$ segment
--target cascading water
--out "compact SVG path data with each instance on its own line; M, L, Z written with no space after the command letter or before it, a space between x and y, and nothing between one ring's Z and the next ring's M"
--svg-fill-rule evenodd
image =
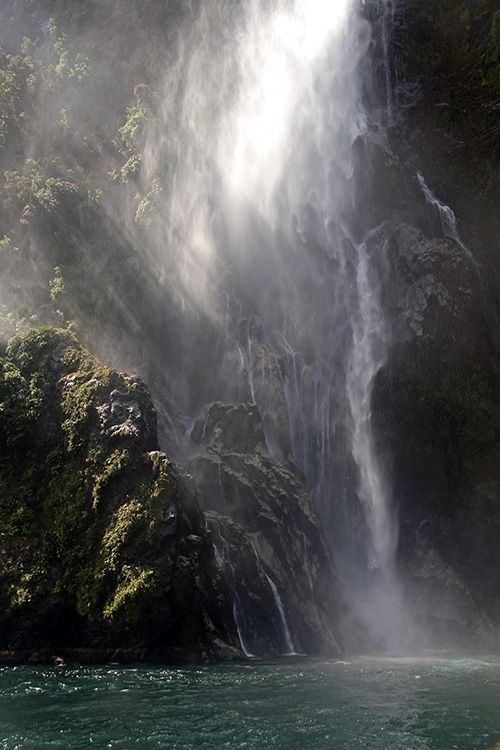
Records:
M437 211L440 219L442 231L444 235L453 239L461 243L459 236L456 217L452 209L448 206L440 201L430 189L427 184L422 174L418 171L417 178L421 189L428 204Z
M215 558L218 566L226 575L226 579L230 585L233 602L233 616L241 647L244 654L248 657L253 657L254 655L249 648L244 634L248 629L245 613L237 588L234 566L231 561L228 549L228 545L219 529L218 536L221 549L215 544L213 545Z
M352 423L351 442L352 455L359 472L358 496L363 506L370 533L368 556L368 566L372 573L368 586L362 581L352 600L353 606L376 640L388 649L402 648L404 624L403 605L398 583L395 561L398 532L397 523L390 501L390 488L379 458L371 424L371 396L374 379L385 362L388 343L388 331L383 315L377 279L372 270L366 243L357 246L357 309L352 313L353 339L350 360L346 375L346 389Z
M252 547L258 567L264 576L268 583L274 600L281 624L283 639L287 650L285 655L297 655L297 653L292 638L284 606L276 585L266 571L262 563L255 545L252 541Z
M296 651L292 639L283 604L277 588L269 575L265 574L270 587L279 613L286 645L287 649L286 655L296 655Z
M213 373L209 382L177 382L177 401L191 414L208 399L252 401L262 410L268 446L284 459L292 457L306 475L353 606L378 643L393 646L400 603L395 566L397 526L391 506L390 491L372 432L370 403L373 381L385 360L389 339L380 298L379 268L385 240L382 232L367 226L358 198L355 154L373 122L363 103L363 61L371 45L371 28L356 0L252 0L242 3L203 4L189 15L180 32L176 63L168 65L161 127L150 135L143 159L144 179L151 182L161 164L168 166L172 186L164 206L164 221L157 247L169 247L168 257L158 254L164 279L176 279L172 290L185 316L199 327L201 319L209 322L212 339L204 331L193 345L193 335L178 343L182 360L191 362L195 353ZM384 48L387 53L387 19L393 3L373 2L384 21ZM384 83L387 95L391 88L386 65ZM213 330L220 330L219 344L214 344ZM386 114L376 127L382 128L388 119Z

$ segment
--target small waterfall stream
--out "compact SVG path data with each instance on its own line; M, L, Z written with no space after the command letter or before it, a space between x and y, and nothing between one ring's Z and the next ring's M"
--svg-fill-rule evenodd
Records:
M418 171L417 177L420 187L429 206L436 210L439 216L444 236L451 238L462 244L459 235L456 217L452 209L448 206L440 201L430 189L422 174Z
M287 650L285 655L294 655L297 653L292 640L290 631L284 608L280 595L276 586L267 573L265 573L266 578L272 591L282 626L283 634Z
M497 308L492 299L492 293L483 269L480 265L467 245L463 242L458 229L458 223L453 209L441 201L437 197L429 187L422 173L418 172L417 177L421 190L430 209L438 214L443 235L452 239L460 246L467 258L473 265L481 291L481 304L485 322L488 329L490 339L495 350L500 352L500 328ZM500 374L497 370L497 381L500 382Z
M215 544L213 545L216 561L221 571L223 571L230 586L233 603L233 614L241 647L247 658L256 656L249 645L247 635L249 631L248 619L239 594L234 561L231 558L229 545L221 532L219 527L217 531L220 544L220 548ZM267 583L272 594L281 628L281 640L286 650L283 655L291 656L298 654L292 638L284 605L276 585L265 569L253 541L251 544L258 570Z
M223 571L230 586L233 602L233 615L242 651L247 657L252 658L254 656L249 647L244 634L247 630L247 620L237 588L234 566L228 553L228 545L219 530L219 536L222 546L222 553L215 544L213 545L215 558L219 568Z
M281 624L283 640L286 645L287 650L284 655L296 655L297 653L291 635L286 614L278 589L266 571L262 563L261 559L254 542L252 540L252 547L258 567L264 576L268 583L272 593Z

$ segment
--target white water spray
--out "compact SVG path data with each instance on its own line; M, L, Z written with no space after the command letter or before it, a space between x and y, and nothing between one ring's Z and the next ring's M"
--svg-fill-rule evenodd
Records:
M360 493L371 532L372 549L369 555L369 564L372 569L385 569L393 565L397 541L397 527L388 500L390 493L378 456L371 425L371 397L374 378L385 362L388 340L388 336L382 312L376 280L370 272L370 262L365 243L357 247L357 282L359 297L359 307L353 316L353 345L346 379L348 396L352 420L352 450L360 475Z
M224 346L219 372L213 375L215 396L219 399L243 398L260 406L276 403L275 390L281 388L288 413L272 423L289 425L289 435L267 435L270 445L292 444L293 457L305 474L329 533L335 532L340 517L347 519L343 534L350 535L355 505L361 502L370 536L365 556L371 568L382 573L386 595L398 601L394 562L398 531L390 503L390 493L372 433L370 400L375 376L384 363L389 341L382 311L374 253L384 250L379 242L367 246L360 234L359 207L356 203L354 146L367 134L369 119L362 102L361 62L370 45L371 31L356 0L249 0L245 3L204 4L180 39L177 64L169 66L164 88L163 127L151 134L142 164L149 179L157 174L159 161L169 164L172 184L157 245L169 251L158 259L165 278L172 278L185 315L204 316L221 329ZM377 618L376 635L388 631L387 618L394 618L394 607L385 606L366 614L367 627ZM259 359L264 344L274 357L280 376L277 384ZM368 596L356 588L360 609ZM344 554L338 550L338 563L342 568ZM185 358L193 354L185 341Z
M265 575L271 589L281 621L283 633L285 640L287 650L285 655L294 655L297 653L293 643L287 619L283 604L277 588L273 581L266 573Z

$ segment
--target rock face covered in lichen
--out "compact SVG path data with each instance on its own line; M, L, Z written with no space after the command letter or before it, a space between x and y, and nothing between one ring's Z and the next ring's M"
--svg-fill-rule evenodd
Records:
M190 482L157 448L155 410L144 385L139 379L103 366L82 349L70 334L53 329L37 329L13 338L0 362L0 542L2 562L0 573L0 650L44 653L51 650L92 649L93 658L148 658L216 658L240 655L228 588L215 560L212 543Z

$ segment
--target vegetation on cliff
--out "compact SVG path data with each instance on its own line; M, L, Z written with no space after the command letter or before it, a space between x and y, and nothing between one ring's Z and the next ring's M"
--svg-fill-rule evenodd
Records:
M23 328L40 324L64 326L71 320L78 326L80 337L106 358L125 361L128 367L154 360L154 337L160 316L161 285L148 263L151 239L146 227L155 209L155 197L168 180L168 174L140 180L144 132L157 107L160 68L155 64L157 45L161 36L162 46L169 39L171 18L183 13L172 4L144 1L128 7L106 0L96 0L76 6L45 0L39 3L7 1L0 12L0 335L4 340ZM151 342L148 353L144 355L138 334L142 329ZM113 44L105 31L113 27ZM95 320L99 322L100 336L95 336ZM123 49L127 49L127 62L123 62Z
M188 489L167 457L157 451L155 413L143 383L139 379L105 367L82 349L70 333L50 328L36 328L11 339L0 362L0 547L2 555L0 578L0 648L28 648L50 646L183 647L201 655L213 646L209 631L217 632L205 609L224 601L225 592L206 533L204 519ZM228 635L222 623L221 632L231 640L232 613L227 604Z

